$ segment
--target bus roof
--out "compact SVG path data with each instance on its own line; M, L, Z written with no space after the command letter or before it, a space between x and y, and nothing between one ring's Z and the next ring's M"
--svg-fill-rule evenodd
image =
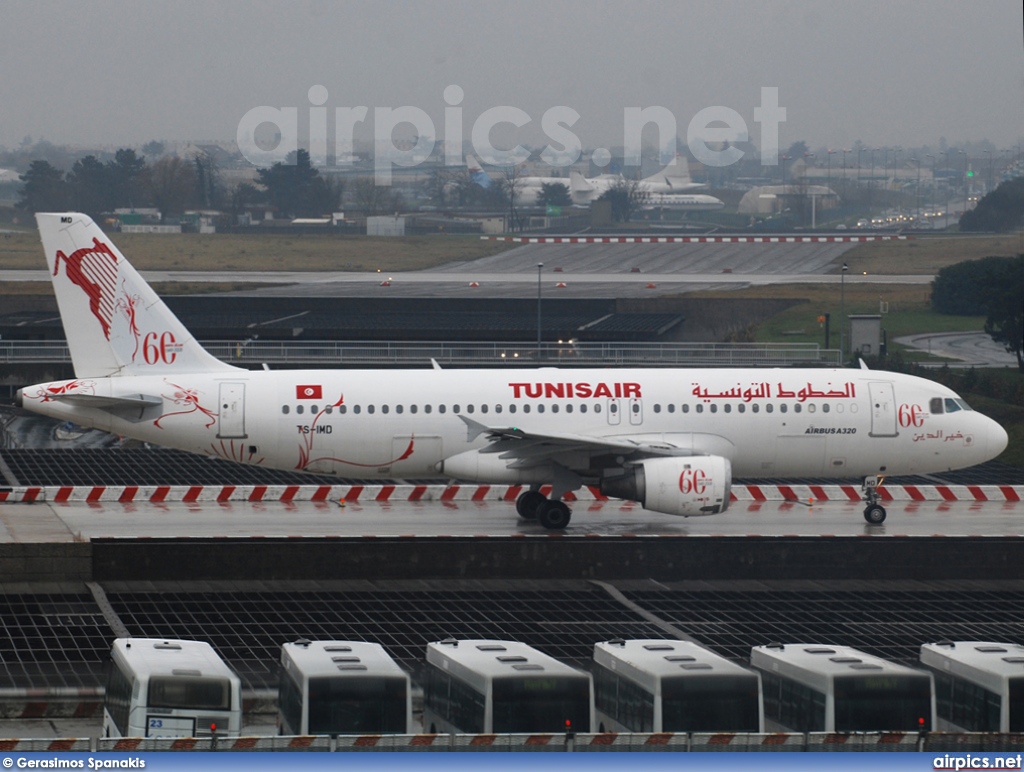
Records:
M224 662L209 643L201 641L173 639L119 638L112 644L112 657L139 676L168 675L181 675L183 671L194 671L203 676L215 676L226 677L238 683L239 679L232 669Z
M481 689L487 680L497 677L532 676L538 675L579 676L590 678L589 674L568 665L522 642L487 639L445 640L427 644L426 655L427 662L445 670Z
M751 651L751 664L760 669L794 679L823 691L827 688L828 681L836 677L889 675L887 676L923 676L931 678L930 673L912 668L880 658L850 647L803 643L773 644L753 647Z
M1002 682L1008 678L1024 678L1024 646L1012 643L973 641L942 641L921 645L919 657L922 663L940 671L963 677L997 691L1001 689Z
M756 673L738 665L695 642L667 639L615 639L595 644L593 657L597 663L622 674L647 687L653 688L655 680L670 677L721 675L760 677Z
M301 639L297 641L283 644L281 650L282 663L288 670L290 665L306 677L384 675L408 678L408 673L402 669L380 644L360 641L312 641Z

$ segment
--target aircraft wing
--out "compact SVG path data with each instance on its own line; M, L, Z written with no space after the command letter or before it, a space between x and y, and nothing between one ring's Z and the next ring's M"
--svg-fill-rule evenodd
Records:
M491 444L478 451L482 453L499 453L501 458L509 461L511 466L527 466L544 461L566 458L573 454L588 456L611 454L637 457L691 455L692 450L679 448L667 442L654 442L644 439L633 440L627 437L598 437L586 435L532 431L510 426L487 426L465 416L459 415L468 428L467 440L471 441L484 434Z

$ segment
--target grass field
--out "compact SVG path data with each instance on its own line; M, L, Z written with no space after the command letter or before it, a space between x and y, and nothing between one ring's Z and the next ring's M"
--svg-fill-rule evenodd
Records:
M362 236L267 234L114 234L113 241L139 270L324 271L405 271L423 269L450 262L459 262L492 255L508 249L511 245L505 242L485 241L476 236L412 236L401 238L383 238ZM45 267L38 234L33 231L6 234L0 240L0 269L37 269Z

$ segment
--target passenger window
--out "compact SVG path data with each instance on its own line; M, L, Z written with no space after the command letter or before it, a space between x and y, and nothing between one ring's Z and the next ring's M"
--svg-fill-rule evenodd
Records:
M499 403L495 405L495 412L498 413L502 413L503 409L503 406Z
M401 405L397 405L395 409L397 414L402 414L404 411L404 407Z
M339 411L342 415L347 413L347 406L343 404L339 407Z
M424 412L428 414L432 413L432 405L427 403L424 407Z
M441 404L438 409L440 413L444 414L447 410L447 406L443 404Z
M488 405L486 404L482 404L481 407L481 413L488 413Z
M310 413L315 415L318 411L318 406L314 404L310 406Z
M766 413L772 413L774 408L773 409L773 404L769 403L765 405L766 409Z
M456 404L455 403L452 407L452 412L456 414L460 413L460 405Z
M786 403L781 403L780 406L780 412L782 413L786 413L788 409L788 407Z
M545 405L543 404L538 404L537 407L538 412L541 413L545 412Z
M661 412L661 405L656 403L653 408L654 413L656 414L660 414Z
M287 405L283 405L282 408L282 414L287 415L289 414L290 410L289 406Z
M682 412L684 413L688 413L690 408L691 407L687 404L683 404L681 407Z
M717 413L718 409L718 405L716 404L711 404L710 407L710 412L713 413Z
M742 403L738 405L738 412L740 413L744 413L746 408L745 404Z
M631 407L633 414L639 414L640 410L640 405L636 403L634 403Z
M300 415L304 413L304 406L302 405L297 405L296 408L296 414Z
M356 405L355 407L354 405L353 411L356 415L361 413L361 407L360 405Z
M556 404L552 404L551 408L551 412L554 413L558 413L559 411L559 406L556 402Z
M329 415L333 414L333 409L334 409L332 405L327 405L324 409L325 414Z
M523 407L523 412L525 413L529 413L530 411L530 405L526 403Z
M471 404L467 405L466 409L467 413L472 414L475 410L475 406Z
M669 413L674 413L676 408L674 403L667 405L667 409Z
M594 405L594 412L596 413L600 413L601 411L601 405L598 403Z
M822 413L826 413L830 412L830 407L828 403L826 403L822 405Z
M799 413L802 411L802 405L798 403L798 404L794 405L794 412Z
M566 405L566 412L568 413L572 413L573 411L573 406L571 403Z
M613 402L609 405L609 411L612 413L617 413L618 411L618 404Z
M759 405L755 403L751 406L753 414L754 413L758 413L759 411Z
M725 404L724 407L724 412L729 413L731 413L731 408L732 408L731 404Z
M698 413L703 413L704 407L702 404L697 404L695 410Z
M385 404L381 408L382 413L384 414L388 414L389 412L389 406Z
M415 415L418 411L418 406L414 404L410 406L410 412Z
M374 414L375 412L375 407L373 404L369 404L367 408L367 412L370 414Z
M587 405L588 404L584 403L580 405L580 412L582 413L586 413L587 411Z
M509 407L509 412L513 414L517 412L517 406L514 404L510 404Z

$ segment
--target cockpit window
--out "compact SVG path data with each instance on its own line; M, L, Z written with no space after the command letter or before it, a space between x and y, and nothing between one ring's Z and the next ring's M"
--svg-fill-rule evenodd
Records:
M966 401L960 398L956 398L955 401L963 410L968 411L973 410Z
M938 397L930 399L929 408L931 414L936 415L942 414L944 412L943 405L943 399Z
M949 413L956 412L962 409L961 405L959 404L957 399L947 398L944 400L945 404L945 412Z

